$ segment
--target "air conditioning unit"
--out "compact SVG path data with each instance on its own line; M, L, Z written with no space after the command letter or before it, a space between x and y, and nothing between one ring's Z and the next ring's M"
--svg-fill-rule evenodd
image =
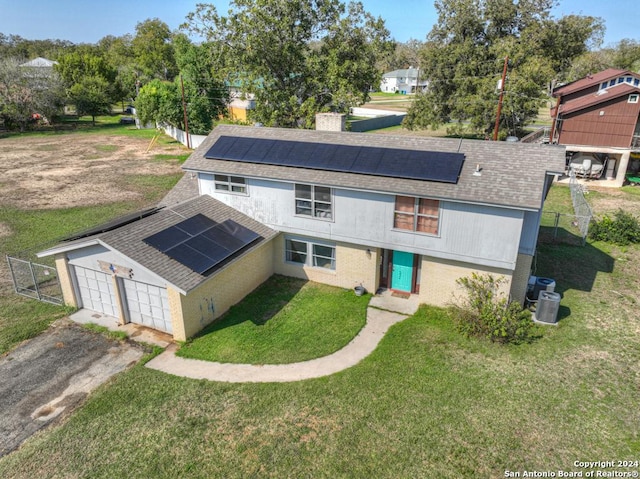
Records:
M538 300L535 312L534 311L533 319L535 322L549 324L557 324L557 318L560 304L561 296L560 294L552 291L541 291Z
M540 277L536 277L535 283L533 287L532 300L536 302L539 298L540 291L554 292L555 290L556 284L554 280L550 278Z

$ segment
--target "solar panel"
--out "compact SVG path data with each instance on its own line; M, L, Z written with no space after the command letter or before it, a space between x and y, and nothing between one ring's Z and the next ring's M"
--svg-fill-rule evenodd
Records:
M192 236L199 234L208 229L216 225L217 223L209 218L201 214L198 214L185 220L175 226L188 234Z
M198 214L146 238L142 241L201 275L205 273L229 258L262 236L230 219L219 224L202 214Z
M310 142L224 136L220 136L207 152L205 158L212 159L312 169L339 172L449 183L457 183L465 158L463 153L413 150L364 146L340 145Z
M143 240L146 241L145 242L162 252L165 252L178 244L183 242L192 236L174 226L172 226Z
M185 244L181 244L166 252L168 256L186 266L197 273L202 274L209 270L217 263L212 259L194 250Z

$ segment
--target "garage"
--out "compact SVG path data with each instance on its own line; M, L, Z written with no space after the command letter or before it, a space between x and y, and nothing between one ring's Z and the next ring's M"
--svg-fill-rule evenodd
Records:
M117 317L118 315L118 310L114 285L111 275L101 272L75 265L74 267L80 299L84 308L107 315Z
M142 325L169 333L172 333L172 327L168 297L166 288L164 288L125 278L123 278L122 282L124 289L128 319L130 322Z

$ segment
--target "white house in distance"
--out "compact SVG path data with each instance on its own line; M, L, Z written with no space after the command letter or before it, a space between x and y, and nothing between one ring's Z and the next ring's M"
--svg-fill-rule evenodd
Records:
M342 132L221 125L215 128L184 164L185 175L156 209L80 234L39 254L54 255L66 303L170 332L176 340L190 338L274 273L307 279L344 288L363 286L370 292L388 289L432 305L446 305L458 289L456 280L477 271L505 277L511 298L524 301L539 229L544 199L553 181L564 169L565 149L559 146L437 138L421 138Z
M419 79L420 70L410 67L407 69L396 70L383 74L380 86L380 91L385 92L407 94L412 94L424 90L429 82Z

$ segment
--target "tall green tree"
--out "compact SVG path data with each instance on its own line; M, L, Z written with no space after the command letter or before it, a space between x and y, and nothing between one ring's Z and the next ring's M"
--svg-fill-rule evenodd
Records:
M392 45L382 20L374 18L364 10L360 3L353 3L348 8L338 0L234 0L227 17L219 15L213 5L199 4L196 11L188 15L184 28L207 39L220 72L229 84L240 87L244 93L255 95L256 108L252 113L252 119L267 125L290 127L312 126L315 112L332 110L342 111L367 99L368 88L380 80L375 66L377 54Z
M97 47L89 46L84 46L60 57L55 69L60 75L66 88L68 99L75 105L77 114L81 116L87 114L92 116L92 120L95 125L95 116L109 112L111 104L119 99L118 93L114 86L117 72L107 61L104 55L102 55Z
M132 46L137 66L143 74L149 79L156 78L166 80L173 80L177 74L177 70L174 53L174 49L172 41L172 34L167 24L156 18L152 19L148 19L136 25L136 33L132 40Z
M500 123L501 135L520 134L524 126L536 116L546 94L548 83L565 75L573 60L599 39L603 30L602 21L595 17L569 16L556 20L551 17L552 0L517 1L513 0L437 0L435 4L439 18L429 34L421 55L421 70L429 85L427 91L418 97L407 114L405 125L411 129L437 127L452 121L457 123L457 129L469 129L489 136L493 130L499 97L497 84L503 70L504 58L509 58L504 100Z
M190 132L194 134L208 134L212 129L214 120L226 114L229 97L229 88L216 76L216 66L210 54L212 49L206 44L195 45L183 34L175 35L174 42L176 59L182 78L176 78L176 82L180 82L180 90L184 86L186 106Z

